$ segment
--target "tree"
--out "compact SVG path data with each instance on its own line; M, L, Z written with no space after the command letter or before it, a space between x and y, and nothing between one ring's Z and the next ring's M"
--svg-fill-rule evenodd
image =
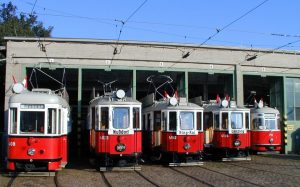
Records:
M3 3L1 6L0 13L0 46L5 44L4 43L4 36L18 36L27 37L31 36L40 37L50 37L53 27L51 26L47 28L44 27L42 22L37 21L37 17L34 13L32 14L20 13L18 16L16 13L17 7L15 6L10 2L7 4Z

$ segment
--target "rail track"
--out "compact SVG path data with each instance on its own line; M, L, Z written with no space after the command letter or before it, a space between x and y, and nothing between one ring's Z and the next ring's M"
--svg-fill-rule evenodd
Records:
M100 172L101 178L104 182L106 186L111 187L112 187L111 183L110 183L104 173L105 172Z

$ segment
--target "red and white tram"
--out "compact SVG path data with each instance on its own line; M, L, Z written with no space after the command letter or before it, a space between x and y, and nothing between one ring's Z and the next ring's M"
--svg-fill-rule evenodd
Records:
M280 114L278 110L274 108L272 108L265 106L264 108L262 100L258 103L255 102L255 107L251 109L251 148L253 152L265 152L270 151L275 152L280 152L281 150L281 146L282 138L281 140L280 119Z
M34 89L31 91L23 90L21 83L15 83L14 88L15 94L9 98L8 127L8 152L7 169L14 172L23 171L55 171L64 167L67 163L68 138L67 138L70 109L68 102L63 97L64 88L62 92L56 93L48 89Z
M250 109L246 108L237 107L235 101L231 101L227 98L221 102L218 96L217 102L212 102L204 106L204 120L205 142L205 150L207 154L211 154L213 157L220 158L224 161L245 160L250 160L249 154L250 144L250 134L249 130L250 126Z
M173 97L169 97L165 91L165 97L157 101L155 99L155 94L153 93L144 98L143 107L143 153L146 155L150 155L151 160L161 160L161 161L169 164L169 166L198 165L203 163L199 161L202 159L203 143L203 108L195 104L187 102L186 98L178 98L175 90ZM152 82L151 77L149 77L147 82ZM167 78L172 81L170 77ZM154 89L158 89L160 86Z
M90 137L89 139L90 149L92 156L100 167L100 170L107 170L119 168L124 168L136 170L141 169L138 165L138 158L142 152L142 143L141 120L141 103L129 97L125 97L125 92L122 90L107 92L104 91L104 96L96 97L90 101L88 118L89 118L88 126Z

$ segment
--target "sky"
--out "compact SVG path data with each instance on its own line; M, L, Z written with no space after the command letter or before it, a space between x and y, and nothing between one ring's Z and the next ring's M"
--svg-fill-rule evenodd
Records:
M125 0L87 0L83 1L75 0L10 0L18 8L17 13L25 13L29 14L33 12L38 16L38 20L44 23L45 27L53 26L52 37L63 38L86 38L112 40L128 40L158 42L166 42L203 45L209 45L267 49L274 50L285 50L300 51L300 0L207 0ZM10 2L5 0L1 0L1 4Z

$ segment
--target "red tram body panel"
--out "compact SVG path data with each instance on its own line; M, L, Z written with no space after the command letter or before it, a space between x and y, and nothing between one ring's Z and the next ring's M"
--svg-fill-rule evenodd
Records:
M9 102L8 144L7 148L8 150L7 169L11 171L52 171L59 170L67 165L68 159L68 139L67 134L69 122L69 113L70 109L66 100L49 89L34 89L31 91L24 91L21 93L11 96Z
M226 131L215 131L213 136L213 143L216 147L223 148L232 148L241 149L245 149L249 148L250 142L250 133L240 134L230 134ZM240 141L241 143L241 144L237 146L233 145L233 141L234 143L236 141Z
M279 152L281 151L282 143L282 137L280 127L280 114L278 110L274 108L266 107L263 106L263 102L261 100L259 103L255 102L255 107L251 109L251 147L252 151L257 152L266 152L268 151Z
M203 139L204 141L203 133L199 133L199 134L194 136L186 135L176 135L176 133L168 132L163 132L162 135L162 141L167 143L163 144L161 150L164 152L169 152L186 153L184 154L189 153L197 154L200 153L198 152L203 150ZM185 148L184 150L184 145L185 143L189 143L190 145L190 149L187 151Z
M251 131L251 141L252 139L251 145L251 149L259 152L263 152L272 150L275 151L281 151L281 139L282 139L280 130L276 130L278 131ZM273 140L271 145L270 140Z
M113 155L120 155L120 152L119 152L114 148L119 144L123 144L128 148L121 152L121 154L124 155L134 155L134 153L141 153L142 151L142 140L141 142L142 136L142 132L140 131L135 132L135 134L131 135L110 135L109 136L107 132L103 132L100 131L96 132L96 137L95 139L99 140L96 145L95 148L95 152L105 154L105 153Z
M32 160L39 161L47 161L49 165L48 166L48 170L55 170L59 168L62 163L67 163L67 136L55 137L18 137L10 136L8 139L8 143L9 147L8 152L9 157L8 162L8 170L14 170L16 169L13 163L15 161L28 161ZM35 150L37 154L29 155L28 153L29 150Z

